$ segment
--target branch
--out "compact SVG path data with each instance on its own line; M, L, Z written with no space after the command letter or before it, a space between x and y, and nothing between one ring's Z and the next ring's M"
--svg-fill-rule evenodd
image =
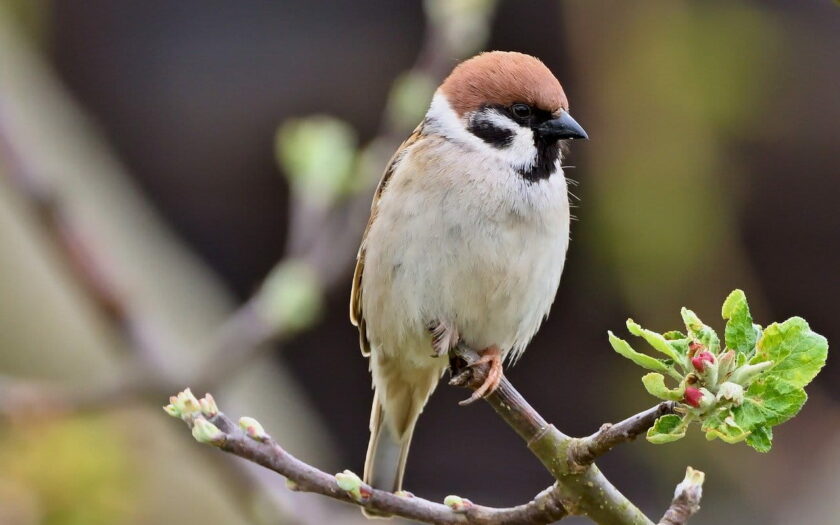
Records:
M12 186L28 201L43 227L64 259L69 271L97 309L124 337L141 365L159 367L159 358L166 353L152 336L146 333L146 323L136 313L115 277L116 270L109 266L103 252L97 249L89 234L82 227L79 221L69 213L61 194L49 185L36 166L23 155L10 126L10 118L0 111L0 157L3 161L5 173Z
M374 489L349 471L333 476L301 461L286 452L251 418L241 418L238 427L216 408L212 395L197 401L189 389L174 397L165 409L169 414L182 419L193 429L193 435L198 441L216 446L227 452L247 459L285 476L293 489L316 493L367 508L379 514L395 515L426 523L455 524L548 524L570 515L583 515L600 524L621 525L655 525L603 476L592 461L619 443L631 440L649 428L658 416L673 411L673 403L664 403L614 425L606 425L590 437L575 439L567 436L548 423L504 377L497 390L485 399L526 443L528 447L556 479L556 483L539 494L530 502L513 508L503 509L480 506L458 497L448 497L444 505L403 493L394 494ZM686 480L677 487L674 500L659 525L683 525L699 508L703 474L689 467ZM473 388L480 386L487 372L487 366L471 366L480 356L474 351L460 344L453 352L453 368L458 372L450 383Z
M651 521L604 476L593 462L596 457L606 452L618 443L629 441L652 426L660 410L673 410L673 406L665 403L629 418L613 426L606 425L593 435L582 439L574 439L564 434L548 423L521 395L506 378L502 378L499 388L484 399L525 442L531 451L557 480L556 489L567 512L572 515L585 515L597 523L615 525L654 525ZM458 371L472 371L471 375L460 373L450 382L475 389L483 382L488 366L464 368L456 362L453 366ZM463 345L458 345L452 353L469 366L480 357L475 351Z
M691 516L693 516L700 508L699 504L702 496L702 487L704 480L704 473L688 467L686 472L685 479L677 486L673 501L658 525L685 525Z
M596 432L588 437L576 439L570 444L568 456L570 464L574 470L582 470L593 463L596 458L604 454L620 443L632 441L651 427L658 418L664 415L673 413L677 404L673 402L663 402L656 406L628 418L616 424L606 423Z
M162 346L161 328L143 317L125 292L119 269L110 264L105 247L86 231L64 202L64 195L23 152L16 138L11 119L0 110L0 156L12 186L31 204L77 282L103 315L127 340L136 360L126 366L116 382L109 378L107 384L79 391L57 387L39 397L46 406L61 407L64 411L87 410L115 406L114 400L154 400L167 395L185 383L212 389L256 359L273 350L269 343L288 338L302 328L292 327L262 310L259 295L238 308L227 320L202 354L207 356L196 369L176 377L165 367L163 357L173 350ZM360 236L370 210L370 199L379 177L372 177L366 186L313 221L324 226L300 231L301 223L290 224L288 253L274 268L301 261L312 269L319 294L325 295L337 287L346 285L347 271L353 261ZM407 75L427 77L434 85L447 73L457 58L466 56L478 49L487 38L486 30L496 9L495 2L479 4L452 12L446 0L433 0L426 7L428 22L420 51ZM394 148L411 130L396 122L390 106L383 113L377 137L369 144L383 146L374 148L378 169L385 165ZM13 402L0 403L0 416L14 415L18 408ZM15 390L31 390L26 380L13 385ZM300 206L301 196L292 194L292 209ZM462 24L469 17L474 23Z
M172 403L166 407L168 413L185 421L198 441L215 446L224 451L261 465L287 478L287 485L291 490L315 493L371 510L379 514L399 516L421 522L446 525L455 524L495 525L506 524L550 524L567 515L558 500L559 494L556 485L544 490L528 503L510 508L492 508L474 504L468 500L454 496L449 496L443 504L416 497L407 492L391 493L375 489L364 483L354 474L348 471L335 475L329 474L301 461L287 452L268 435L256 421L250 418L241 418L238 425L216 408L212 396L208 395L199 401L188 390L172 398Z

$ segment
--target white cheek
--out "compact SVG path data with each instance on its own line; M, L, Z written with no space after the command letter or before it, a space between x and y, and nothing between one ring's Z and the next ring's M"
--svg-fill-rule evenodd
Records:
M537 158L537 150L534 141L533 131L529 129L518 126L515 131L513 140L509 146L500 149L500 152L511 165L514 169L529 169L535 165Z
M530 168L535 164L538 152L534 143L534 135L532 130L521 126L513 122L509 119L495 112L484 114L484 119L492 123L495 127L509 131L514 135L509 145L502 147L491 147L494 155L500 158L514 169L526 169Z
M454 142L494 159L515 170L526 170L534 166L537 161L538 152L534 142L533 130L518 125L507 118L497 113L486 114L485 118L489 119L499 127L513 132L513 139L508 146L500 148L488 144L467 130L466 124L454 111L442 93L438 92L434 96L427 115L430 125L430 131L445 137ZM560 162L559 158L556 164L555 173L559 170Z

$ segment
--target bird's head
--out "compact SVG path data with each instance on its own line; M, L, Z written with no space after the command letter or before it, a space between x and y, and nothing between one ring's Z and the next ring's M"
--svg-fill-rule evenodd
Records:
M522 53L494 51L480 54L459 64L444 81L436 93L427 117L439 132L451 139L486 149L487 153L501 158L529 180L540 180L548 177L558 170L561 140L589 138L583 128L571 117L567 98L558 80L539 59Z

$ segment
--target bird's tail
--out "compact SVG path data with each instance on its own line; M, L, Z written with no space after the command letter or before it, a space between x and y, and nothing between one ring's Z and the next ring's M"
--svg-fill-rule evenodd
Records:
M363 478L365 483L377 489L393 492L401 490L406 463L412 436L418 418L435 387L445 367L446 362L436 363L428 369L414 369L407 373L399 360L381 358L371 362L376 388L373 403L370 424L371 435L366 458ZM367 516L372 517L370 512L364 511Z
M375 393L371 413L370 430L371 434L366 457L364 472L364 482L375 488L392 492L401 490L406 461L414 428L413 421L402 435L396 435L392 425L387 423L383 408L379 400L379 395Z

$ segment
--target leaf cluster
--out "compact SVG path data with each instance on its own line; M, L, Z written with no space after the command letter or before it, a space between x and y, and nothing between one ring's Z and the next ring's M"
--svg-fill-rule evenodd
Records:
M804 387L812 381L824 365L829 345L824 337L812 331L805 319L793 317L781 323L774 323L764 328L753 321L745 295L741 290L735 290L726 299L722 308L722 316L726 323L723 342L711 327L703 323L695 313L685 308L681 312L686 332L674 331L661 334L643 328L631 320L626 321L631 334L641 337L664 358L638 352L626 341L609 332L609 340L615 351L640 366L652 371L642 378L643 385L650 394L660 399L680 402L678 413L666 415L658 419L646 436L652 443L664 443L681 439L692 422L697 422L709 441L718 438L728 443L744 442L760 452L769 452L772 442L772 428L789 420L799 412L807 399ZM668 387L666 376L671 378L677 386Z

